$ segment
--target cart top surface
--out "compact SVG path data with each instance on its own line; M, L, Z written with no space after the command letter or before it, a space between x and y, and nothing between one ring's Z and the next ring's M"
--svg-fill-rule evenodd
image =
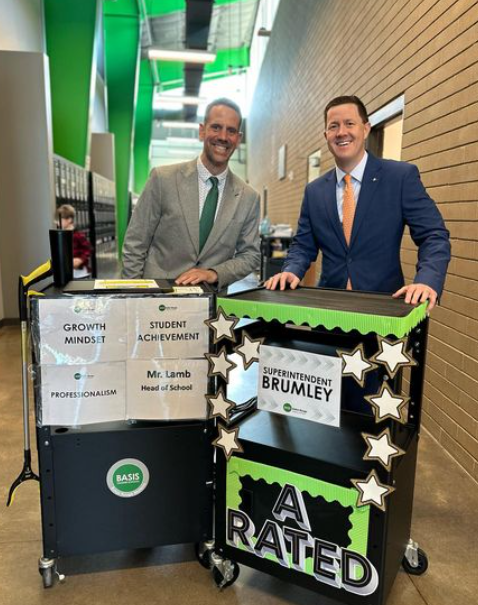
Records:
M121 280L112 280L79 279L70 281L63 287L59 287L53 284L49 285L42 290L41 297L50 297L55 298L65 296L116 296L114 295L125 296L133 295L152 296L164 295L173 296L202 296L206 295L211 296L213 291L208 284L202 284L193 288L189 287L178 287L173 280L159 279L155 279L156 287L134 287L131 283L129 287L121 287ZM106 282L105 288L101 286L101 282ZM34 298L39 293L32 293Z
M146 289L138 287L125 289L117 288L114 289L108 288L95 289L95 279L89 280L85 279L73 280L67 283L63 289L63 292L71 294L84 293L102 294L107 293L111 294L118 290L124 293L161 293L172 292L173 290L172 286L168 280L154 280L158 287ZM111 281L119 281L117 280L108 280ZM107 280L99 280L102 281L109 281Z
M324 327L330 330L339 328L346 332L356 330L363 334L373 332L383 336L392 335L400 338L408 333L426 317L426 304L412 305L405 303L403 299L394 299L388 294L315 288L299 288L295 290L273 291L260 288L242 292L217 299L217 306L222 308L225 313L239 317L247 317L269 321L277 320L283 323L292 323L296 325L308 325L312 327Z

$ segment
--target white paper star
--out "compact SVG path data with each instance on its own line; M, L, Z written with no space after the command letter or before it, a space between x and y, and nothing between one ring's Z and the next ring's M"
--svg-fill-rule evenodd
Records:
M213 440L213 445L217 446L222 448L228 461L234 452L243 452L243 449L239 442L236 440L239 435L239 429L240 428L236 427L231 430L227 430L223 425L219 424L219 436L214 442Z
M356 506L359 507L371 504L383 511L386 511L385 501L385 497L395 491L395 488L381 483L375 470L372 470L365 480L361 479L351 479L351 481L359 492Z
M365 399L374 407L375 419L377 423L387 418L391 418L402 423L406 423L405 413L404 409L410 398L411 397L405 397L394 394L386 384L383 384L379 393L373 395L365 396Z
M224 337L234 342L236 342L234 331L235 327L239 321L239 318L226 315L220 306L216 318L205 320L205 324L214 331L214 344L215 344Z
M375 361L386 366L387 371L392 378L394 377L401 367L407 366L416 365L416 361L412 358L410 354L406 352L407 339L406 337L393 343L384 338L377 336L379 345L379 350L375 355L371 357L371 361Z
M227 421L229 417L229 412L231 408L235 405L233 401L229 400L225 396L222 388L219 388L216 397L205 395L209 405L210 413L210 418L221 417Z
M343 367L342 374L345 376L352 376L361 387L364 388L365 378L365 374L369 371L377 367L377 365L365 359L365 354L363 344L360 344L351 352L343 350L337 350L337 355L343 359Z
M390 472L392 465L392 459L402 455L406 452L393 444L391 438L390 429L386 428L380 435L376 436L370 434L362 433L362 435L368 447L363 458L365 460L377 460Z
M222 376L227 383L228 379L228 375L231 370L237 367L237 364L227 358L226 349L225 347L222 347L217 355L208 353L204 354L208 360L209 364L209 371L208 375L211 376L217 375Z
M256 361L258 361L259 357L259 346L264 342L265 338L251 339L246 332L243 332L242 337L242 343L234 348L234 351L242 357L244 368L246 370Z

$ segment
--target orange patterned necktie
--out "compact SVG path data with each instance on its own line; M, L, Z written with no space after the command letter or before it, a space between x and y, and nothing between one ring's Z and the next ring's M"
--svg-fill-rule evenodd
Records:
M346 242L349 247L350 244L351 236L356 204L355 203L354 192L352 184L352 178L350 174L346 174L344 177L345 185L343 197L343 229ZM351 291L352 285L349 277L347 284L346 289Z

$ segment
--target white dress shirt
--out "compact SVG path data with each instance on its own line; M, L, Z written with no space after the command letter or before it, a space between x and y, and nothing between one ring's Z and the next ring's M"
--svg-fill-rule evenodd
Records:
M216 218L222 199L226 180L228 172L228 167L221 173L217 175L211 174L201 161L199 156L197 162L198 175L199 197L199 217L201 217L202 212L207 195L213 184L208 179L213 176L218 179L218 200L215 217Z

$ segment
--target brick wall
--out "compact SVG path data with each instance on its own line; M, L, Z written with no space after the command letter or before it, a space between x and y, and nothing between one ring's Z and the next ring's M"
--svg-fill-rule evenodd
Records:
M322 149L321 174L333 167L333 159L326 147L323 135L323 109L327 101L340 94L358 94L372 113L400 95L405 95L402 159L415 163L430 194L437 202L451 233L453 257L440 307L433 312L430 331L423 418L424 425L443 447L478 481L478 247L478 2L471 0L320 0L281 0L255 95L248 125L248 172L250 183L260 191L267 185L269 193L269 214L272 222L287 222L296 225L307 174L307 157L317 149ZM403 241L402 259L407 280L413 279L416 251L407 234ZM287 179L278 180L278 150L287 144Z

